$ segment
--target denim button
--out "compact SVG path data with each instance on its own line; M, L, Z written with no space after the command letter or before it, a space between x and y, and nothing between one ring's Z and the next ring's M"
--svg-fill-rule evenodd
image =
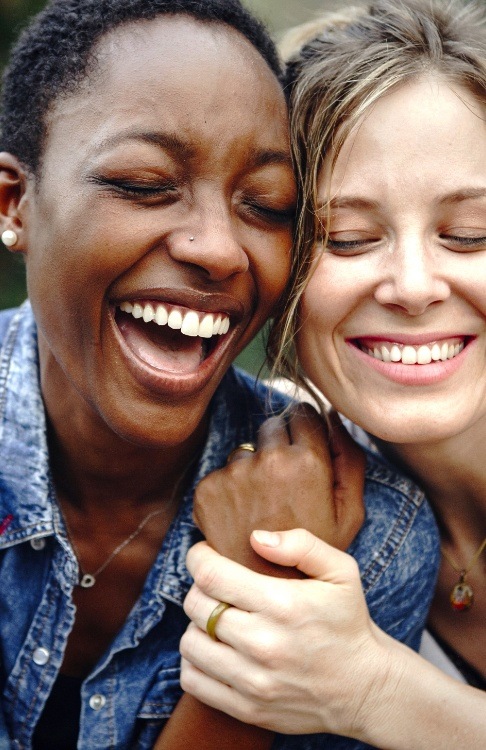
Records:
M48 662L50 657L50 653L48 649L44 647L37 647L33 653L33 659L34 663L40 666L44 665Z
M106 703L106 697L100 694L95 694L90 697L89 701L89 705L94 711L98 711L104 707Z
M44 549L46 545L46 541L45 538L35 538L30 540L30 542L31 546L34 550L39 551Z

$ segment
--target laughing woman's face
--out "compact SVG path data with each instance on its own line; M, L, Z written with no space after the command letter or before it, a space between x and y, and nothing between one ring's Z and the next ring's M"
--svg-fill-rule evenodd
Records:
M285 284L289 270L294 184L289 155L286 108L278 81L255 49L235 31L223 25L199 23L184 17L163 17L153 21L121 27L100 41L96 74L76 92L57 102L50 114L42 171L35 186L29 185L22 207L23 251L26 256L29 293L39 326L43 388L48 401L55 398L71 400L74 409L133 442L146 445L176 445L187 439L202 421L215 389L232 360L267 319Z
M330 179L324 168L320 183L323 223L326 219L326 201L331 198L329 238L326 248L318 248L317 266L303 297L298 342L299 355L307 375L344 414L375 435L392 442L429 442L463 433L486 415L486 130L483 108L467 90L451 86L441 78L427 78L398 88L378 101L345 142Z

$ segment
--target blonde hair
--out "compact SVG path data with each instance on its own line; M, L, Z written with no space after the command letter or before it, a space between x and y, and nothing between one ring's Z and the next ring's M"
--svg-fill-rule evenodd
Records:
M286 89L290 108L292 147L299 189L291 278L270 332L267 351L273 374L280 373L302 386L310 389L298 362L294 341L298 326L298 305L313 266L313 252L322 229L316 215L318 179L325 159L332 170L346 138L371 106L393 88L428 73L441 75L452 83L465 87L483 104L486 100L486 12L483 5L457 0L378 0L367 7L350 7L337 13L329 13L290 32L281 44L287 55Z

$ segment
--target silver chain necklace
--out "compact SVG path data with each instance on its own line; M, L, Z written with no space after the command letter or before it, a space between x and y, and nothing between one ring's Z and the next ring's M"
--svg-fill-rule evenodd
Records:
M167 510L172 504L175 499L180 486L194 462L193 460L186 468L177 481L175 485L169 501L165 507L152 511L144 518L133 532L114 549L98 569L92 573L87 573L83 571L79 551L75 543L73 534L60 501L59 504L66 528L67 534L78 562L81 575L78 585L84 588L90 588L94 586L98 577L119 553L133 541L141 532L145 526L151 519Z

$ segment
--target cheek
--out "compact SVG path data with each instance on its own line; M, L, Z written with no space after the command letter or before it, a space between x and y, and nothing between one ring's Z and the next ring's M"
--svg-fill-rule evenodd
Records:
M269 241L268 237L263 237L260 242L256 243L257 251L252 254L251 264L254 270L255 282L258 288L260 300L269 311L274 307L285 289L290 273L292 239L290 231L284 233L280 233L273 239Z

